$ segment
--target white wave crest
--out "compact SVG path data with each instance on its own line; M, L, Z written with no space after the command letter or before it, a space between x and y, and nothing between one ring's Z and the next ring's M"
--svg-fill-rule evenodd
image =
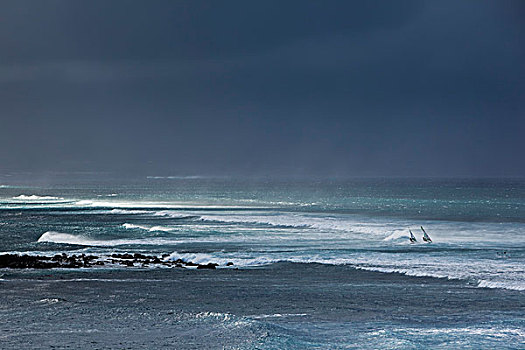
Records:
M249 267L262 266L280 262L305 263L316 263L328 265L348 265L357 269L385 273L394 273L417 277L423 277L440 278L463 281L472 283L481 288L498 288L521 291L525 289L525 270L519 262L499 261L480 261L468 259L443 259L439 257L432 257L414 256L401 260L396 254L384 253L362 253L343 255L335 253L327 255L297 253L272 253L268 252L260 254L255 253L226 253L222 252L210 253L184 253L174 252L165 260L180 260L202 264L214 263L224 268L229 262L233 263L233 267Z
M215 263L221 266L224 266L229 263L233 263L233 267L247 267L262 266L267 265L281 261L283 259L269 257L265 256L260 256L249 258L237 258L233 256L227 257L220 257L209 254L203 253L182 253L174 252L164 259L167 261L181 260L185 262L191 262L201 264Z
M201 210L208 209L212 210L217 209L264 209L267 207L252 206L248 207L235 205L222 205L198 203L176 202L162 202L140 201L123 201L101 200L95 200L87 199L76 201L75 203L77 207L84 207L95 208L100 207L122 209L140 209L144 208L151 209L157 209L161 210L174 209L178 210L183 209L189 210L193 209L197 209Z
M396 230L391 234L385 238L384 237L384 241L388 241L400 239L405 239L408 243L409 236L408 231L404 229L400 230Z
M141 210L135 210L117 209L113 209L108 212L108 213L112 214L123 215L136 215L145 214L149 213L149 211Z
M286 214L284 215L202 215L201 220L205 221L229 223L242 224L256 224L272 226L278 226L294 228L314 228L321 229L340 230L344 231L349 229L348 224L340 220L328 217L324 218L304 216L297 214Z
M511 336L525 338L525 332L519 328L497 327L489 326L488 328L478 327L458 327L448 328L444 327L434 328L430 327L420 328L397 328L391 329L395 332L399 332L411 334L416 334L422 336L426 336L440 334L453 334L455 337L459 334L464 335L475 336L479 335L500 338ZM380 334L379 332L375 332L376 334Z
M272 214L267 215L261 214L253 214L247 213L242 215L238 214L233 215L229 214L201 215L201 220L212 222L242 225L260 225L294 229L301 230L301 236L305 237L305 234L324 233L317 238L327 237L338 238L356 238L367 239L371 237L374 241L378 239L391 240L403 237L406 225L408 226L406 222L374 222L367 219L363 219L353 216L330 216L326 215L324 216L298 213ZM292 230L289 234L293 234Z
M42 200L62 200L65 198L59 197L49 196L29 195L25 195L23 194L18 196L12 197L12 199L19 200L32 201L37 200L41 201Z
M168 232L173 231L176 229L175 228L164 226L153 226L139 225L127 223L124 223L122 226L127 229L140 229L145 230L151 232L159 231Z
M163 211L157 211L153 213L153 216L157 216L166 217L177 219L187 219L196 218L199 216L183 213L166 210L161 210Z
M505 282L494 281L480 280L478 284L478 287L483 288L498 288L514 290L522 291L525 290L525 280L523 281L503 281Z
M47 231L36 241L41 243L43 242L63 244L67 244L87 246L99 246L106 247L124 245L161 245L182 243L179 241L155 238L135 239L125 239L103 240L98 240L79 235L75 235L51 231Z

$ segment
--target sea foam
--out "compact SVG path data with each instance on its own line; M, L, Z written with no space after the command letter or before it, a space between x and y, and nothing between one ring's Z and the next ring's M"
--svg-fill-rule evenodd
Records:
M31 201L38 200L38 201L45 200L61 200L65 199L61 197L48 196L30 195L26 195L22 194L23 195L16 196L11 198L17 200Z
M139 225L127 223L124 223L122 226L127 229L138 229L145 230L151 232L159 231L168 232L176 230L176 229L172 227L162 226L153 226Z

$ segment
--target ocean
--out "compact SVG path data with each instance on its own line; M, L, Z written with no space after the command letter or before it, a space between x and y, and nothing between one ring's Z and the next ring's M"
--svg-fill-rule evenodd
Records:
M105 261L104 265L81 268L27 269L0 269L1 348L53 348L302 349L438 348L525 349L525 179L394 179L372 178L334 179L241 179L222 177L149 176L144 178L33 181L3 177L0 181L0 253L21 254L51 257L59 253L94 255ZM166 262L180 260L197 264L217 264L216 270L141 264L130 266L109 263L113 254L151 254ZM423 242L422 226L433 242ZM418 242L410 243L410 230Z

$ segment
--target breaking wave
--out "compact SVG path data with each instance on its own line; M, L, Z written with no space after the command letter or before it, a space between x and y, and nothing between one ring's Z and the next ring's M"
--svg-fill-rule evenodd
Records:
M237 258L233 256L227 257L220 257L214 256L210 254L204 253L182 253L174 252L164 259L167 261L181 260L185 262L191 262L199 264L203 264L214 263L220 266L225 266L229 263L233 263L235 267L251 267L262 266L271 264L283 261L283 259L261 256L249 258Z
M61 200L65 199L61 197L48 196L30 195L26 195L22 194L23 195L16 196L11 198L17 200L31 201L38 200L38 201L47 200Z
M176 229L175 228L164 226L153 226L139 225L127 223L124 223L122 226L127 229L138 229L145 230L151 232L159 231L166 232L174 231Z
M153 213L153 216L166 217L168 217L174 219L191 219L200 218L200 216L196 215L180 213L167 210L162 210L164 211L157 211Z
M171 245L179 243L181 242L179 241L157 238L131 239L100 240L94 239L80 235L76 235L51 231L47 231L36 241L40 243L47 242L47 243L66 244L88 246L95 246L108 247L124 245Z
M354 219L347 219L339 217L321 216L316 216L300 214L293 214L268 215L202 215L201 220L205 221L229 223L242 224L255 224L271 226L275 226L289 228L308 228L326 231L342 231L360 233L378 234L383 235L390 230L391 225L382 223L378 224L369 222L360 222Z
M315 263L327 265L347 265L362 270L384 273L402 274L407 276L439 278L469 282L480 288L496 288L521 291L525 290L525 269L519 264L508 262L491 262L489 268L491 272L487 272L487 262L465 261L458 261L448 262L430 258L428 262L419 263L413 261L400 261L397 256L380 255L369 253L365 255L351 255L347 257L335 256L305 255L298 252L294 255L269 254L251 255L244 253L185 253L173 252L165 260L176 260L180 259L186 262L191 262L201 264L215 263L222 267L227 267L229 263L233 263L232 267L256 267L268 265L280 262L301 263Z
M408 230L404 229L399 229L401 230L396 230L391 234L385 238L384 237L384 241L389 241L401 239L404 239L405 241L410 237L408 233Z
M480 280L478 284L478 287L483 288L498 288L514 290L520 291L524 291L525 289L525 281L515 282L500 282L494 281Z
M145 214L149 213L149 211L141 210L136 210L118 209L113 209L108 212L109 214L124 215L136 215Z

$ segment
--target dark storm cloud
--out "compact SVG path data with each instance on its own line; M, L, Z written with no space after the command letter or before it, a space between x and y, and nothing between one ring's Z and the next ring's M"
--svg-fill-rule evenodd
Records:
M2 40L7 51L5 57L9 61L30 61L50 59L93 59L214 58L220 55L249 54L311 36L321 36L341 32L364 32L370 30L386 29L401 25L421 7L414 1L393 3L369 1L356 6L346 2L292 1L171 1L153 1L148 4L140 1L25 1L11 1L3 5Z
M465 2L235 1L155 1L150 3L125 1L14 1L1 3L0 32L0 80L1 96L0 163L4 169L43 170L110 170L153 173L379 175L525 175L525 164L515 156L524 148L524 22L522 1Z

